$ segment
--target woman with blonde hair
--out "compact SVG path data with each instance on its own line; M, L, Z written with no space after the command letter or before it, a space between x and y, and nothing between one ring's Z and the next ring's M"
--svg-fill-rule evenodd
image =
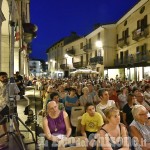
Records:
M88 103L93 103L93 100L91 95L89 95L89 91L88 87L83 87L85 88L82 88L83 95L81 97L80 95L79 102L80 106L84 106Z
M120 112L118 108L114 106L107 107L104 112L107 120L107 123L103 125L99 132L100 136L101 149L106 150L119 150L117 149L124 150L129 150L128 137L127 139L128 135L127 130L125 126L124 125L120 123Z
M48 148L51 150L57 150L57 145L58 141L62 139L64 137L69 137L71 134L71 128L69 119L68 114L64 111L59 110L58 107L57 103L54 101L50 101L47 105L47 114L43 119L43 129L46 137L48 141Z

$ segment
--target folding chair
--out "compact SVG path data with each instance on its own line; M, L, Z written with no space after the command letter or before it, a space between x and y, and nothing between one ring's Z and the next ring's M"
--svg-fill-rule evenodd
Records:
M85 137L81 136L76 136L78 137L73 137L65 138L59 141L58 144L58 150L87 150L87 146Z
M84 106L78 106L76 107L72 107L71 111L71 115L70 120L71 120L71 124L73 127L77 127L78 123L78 117L82 116L85 112L85 110Z

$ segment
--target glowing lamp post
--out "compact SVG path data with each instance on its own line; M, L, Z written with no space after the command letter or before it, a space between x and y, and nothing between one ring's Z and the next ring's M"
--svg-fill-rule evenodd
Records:
M95 44L98 49L97 50L97 56L102 56L102 48L103 44L102 46L102 41L96 41L96 43Z
M104 64L103 66L104 60L103 47L102 41L96 41L95 46L96 44L97 50L97 56L99 60L98 61L100 64L100 76L104 77Z
M69 56L70 55L66 54L64 56L66 59L66 69L67 67L67 60Z

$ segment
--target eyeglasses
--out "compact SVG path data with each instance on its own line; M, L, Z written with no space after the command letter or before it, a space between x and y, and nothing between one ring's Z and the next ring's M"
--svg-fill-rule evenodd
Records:
M148 114L148 112L139 114L141 116L149 115Z

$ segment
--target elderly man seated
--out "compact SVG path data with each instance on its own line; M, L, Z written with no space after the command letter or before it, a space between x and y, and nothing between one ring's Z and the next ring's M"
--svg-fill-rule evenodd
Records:
M149 121L148 117L149 119L149 114L146 108L142 105L135 105L133 109L132 108L132 113L134 118L133 122L130 125L130 132L131 136L135 139L136 143L134 146L136 149L137 150L149 150L150 148L150 126Z

